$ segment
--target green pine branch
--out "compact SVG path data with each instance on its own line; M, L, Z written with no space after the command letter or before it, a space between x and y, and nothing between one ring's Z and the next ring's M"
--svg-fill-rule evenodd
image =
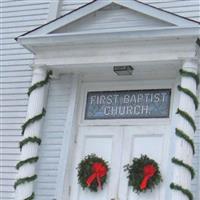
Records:
M178 159L174 157L173 159L172 157L172 163L176 164L177 165L181 166L185 168L190 172L192 180L195 176L195 172L193 168L194 167L192 167L189 165L185 163L181 160Z
M193 72L189 72L185 70L181 69L179 70L181 71L179 71L182 76L189 77L193 78L196 82L197 86L199 85L200 80L198 75Z
M29 143L37 143L39 146L41 143L41 139L35 136L33 137L28 137L24 139L19 143L20 149L21 150L23 146Z
M26 159L18 162L16 166L16 169L19 170L19 168L28 163L30 163L28 164L34 163L38 161L39 157L32 157L27 159Z
M43 87L44 85L48 83L52 74L52 71L48 71L46 75L46 78L45 79L41 81L36 83L30 87L27 94L28 94L29 97L30 95L35 89Z
M42 113L41 113L37 115L32 118L28 119L22 126L22 135L24 135L24 132L27 126L35 122L36 121L40 120L44 115L45 117L46 111L43 107Z
M18 186L22 184L31 182L37 179L37 175L33 175L33 176L23 178L17 179L18 180L14 183L14 187L16 190L17 186Z
M195 153L195 146L193 140L185 133L181 130L177 128L176 129L176 135L181 138L184 139L187 143L188 141L188 143L191 147L194 155Z
M170 186L171 189L176 190L181 192L188 197L189 200L193 200L193 194L189 191L191 190L185 189L181 186L173 183L171 183Z
M197 96L192 92L188 89L186 88L184 88L179 85L178 88L178 90L186 94L191 97L195 105L195 108L197 111L199 103Z
M192 117L186 112L178 108L177 113L178 114L179 114L186 120L187 120L192 127L195 133L196 129L196 126L194 121Z

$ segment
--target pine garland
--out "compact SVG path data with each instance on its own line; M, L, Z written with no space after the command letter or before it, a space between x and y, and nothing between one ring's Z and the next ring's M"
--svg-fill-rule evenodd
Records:
M33 192L32 195L24 199L25 200L33 200L35 196L35 194Z
M37 175L35 173L35 175L28 177L18 179L15 183L14 186L15 190L17 187L18 186L22 184L31 182L37 179Z
M178 88L179 91L181 91L191 97L195 105L196 111L198 108L199 103L198 99L195 94L188 89L186 88L184 88L179 85Z
M27 126L35 122L36 121L40 120L44 115L45 117L46 111L43 107L43 109L41 113L37 115L32 118L28 119L22 126L22 135L24 135L24 132Z
M193 140L186 134L181 130L177 128L176 129L176 135L183 139L190 144L190 145L192 149L194 155L195 153L195 146Z
M20 147L20 151L22 148L22 147L28 143L37 143L39 146L41 143L41 139L35 136L33 137L28 137L22 140L19 145Z
M47 84L49 81L51 77L52 73L52 71L48 71L46 75L46 78L45 79L41 81L36 83L30 87L27 94L28 94L29 97L32 92L33 91L38 88L40 88Z
M194 167L192 167L189 165L185 163L181 160L178 159L174 157L173 159L172 157L172 163L176 164L185 168L190 172L192 180L195 176L195 172L193 168Z
M189 200L193 200L193 195L188 189L184 189L182 186L172 183L171 182L170 187L171 189L176 190L181 192L188 197Z
M48 71L44 80L36 83L29 88L28 92L28 96L30 96L33 91L38 88L40 88L47 84L49 81L51 77L50 76L52 75L52 71ZM41 113L27 120L22 126L22 135L24 135L25 129L31 124L41 119L45 116L46 112L47 111L43 108ZM28 137L22 140L19 145L20 146L20 150L22 150L23 146L29 143L35 143L39 145L41 144L41 139L35 136L31 137ZM14 188L16 189L18 185L19 185L31 182L37 179L37 175L36 174L34 175L29 177L19 178L14 184ZM17 169L19 170L21 166L22 166L28 163L31 164L31 163L35 163L38 161L39 157L32 157L25 160L23 160L17 163L16 168ZM28 197L23 200L33 200L35 196L35 194L33 193Z
M31 157L33 158L29 158L21 161L17 163L16 168L17 170L24 165L28 163L30 163L28 164L34 163L38 161L39 157Z
M199 78L200 77L196 74L195 73L186 71L187 70L180 69L180 71L179 71L181 75L187 77L191 77L196 81L196 85L198 86L200 81Z
M180 114L183 118L187 120L192 127L195 133L196 129L196 126L194 121L192 117L186 112L178 108L177 110L177 114Z
M194 155L195 153L195 148L193 140L183 131L177 128L176 129L176 135L181 138L183 139L190 144L190 145L192 149ZM198 106L199 102L197 96L191 91L190 90L179 85L178 88L179 91L184 93L191 97L194 103L196 111L198 108ZM174 183L171 183L170 186L171 189L176 190L181 192L188 197L189 200L193 200L193 195L190 190L186 189L181 186ZM172 157L172 163L181 166L185 168L190 172L192 180L194 178L195 174L193 167L174 157L173 159ZM177 113L178 114L184 118L190 124L194 131L194 132L196 131L196 127L194 119L186 112L178 108ZM196 81L196 86L200 85L199 84L199 76L196 74L192 72L189 72L185 70L181 69L180 72L181 76L194 78L193 79Z

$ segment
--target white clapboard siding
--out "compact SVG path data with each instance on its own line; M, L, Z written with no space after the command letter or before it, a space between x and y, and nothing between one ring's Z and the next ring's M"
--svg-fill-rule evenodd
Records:
M61 33L65 32L69 32L90 31L99 31L111 29L113 30L116 29L135 28L133 29L150 28L155 27L172 26L172 25L156 19L152 17L148 17L145 15L131 10L121 6L114 5L110 5L93 13L69 25L63 27L56 31L55 30L56 33L61 32Z
M32 62L33 55L15 42L14 38L47 22L48 11L49 7L49 0L42 0L40 1L36 0L32 1L24 0L17 1L13 0L3 0L1 3L1 25L1 39L0 37L1 49L0 53L1 59L0 86L1 107L0 112L0 155L1 160L0 163L0 200L14 200L14 192L13 185L15 180L16 174L15 166L19 158L20 153L19 148L19 142L21 139L21 125L25 120L27 109L28 98L26 93L30 84L32 72L29 66Z
M193 193L195 197L194 200L199 200L200 198L200 190L199 192L200 184L200 158L199 160L200 156L200 108L199 108L196 115L196 120L197 130L195 136L195 149L196 151L195 156L193 162L193 166L194 164L196 174L195 178L192 183L192 187ZM200 88L199 90L199 100L200 98Z
M46 109L47 111L44 121L43 125L42 134L42 143L39 149L39 161L37 166L37 170L38 178L35 185L36 199L39 200L52 200L55 198L56 186L58 185L57 180L59 164L61 157L61 151L65 129L65 125L67 120L68 107L68 103L70 99L72 77L69 75L63 75L57 80L52 80L49 87L49 95Z
M195 20L200 21L200 1L198 0L139 0L139 1L156 7L167 11L172 12L181 16L190 18ZM69 0L63 0L60 15L63 15L69 12L82 6L87 3L92 2L92 0Z

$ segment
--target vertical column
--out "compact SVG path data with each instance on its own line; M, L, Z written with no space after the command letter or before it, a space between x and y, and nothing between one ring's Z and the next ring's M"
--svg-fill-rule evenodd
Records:
M181 79L181 83L178 87L180 94L179 106L177 110L177 120L175 133L177 137L175 147L175 154L172 159L173 167L173 181L170 186L172 190L172 200L192 200L193 196L191 192L191 180L194 178L195 174L192 164L193 154L195 153L195 149L193 140L194 134L196 130L195 119L195 113L198 106L198 100L196 95L197 93L197 87L199 83L199 79L197 74L198 66L196 61L191 59L184 61L182 69L180 71Z
M46 97L47 91L45 86L48 82L50 78L50 72L46 72L46 69L36 67L33 70L32 84L28 91L29 99L28 105L27 118L25 122L22 126L22 132L23 138L19 145L21 151L20 160L16 166L18 173L16 181L14 185L16 191L15 200L29 200L34 199L33 184L35 179L37 179L37 175L35 171L37 161L39 160L38 153L38 147L41 142L40 135L42 120L45 114L45 110L44 108Z

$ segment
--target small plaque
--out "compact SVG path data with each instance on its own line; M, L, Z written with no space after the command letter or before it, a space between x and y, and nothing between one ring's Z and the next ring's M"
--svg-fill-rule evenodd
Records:
M137 90L105 91L96 91L87 93L87 97L85 115L85 120L106 119L127 119L150 118L168 118L170 109L171 89L154 89L150 90Z

